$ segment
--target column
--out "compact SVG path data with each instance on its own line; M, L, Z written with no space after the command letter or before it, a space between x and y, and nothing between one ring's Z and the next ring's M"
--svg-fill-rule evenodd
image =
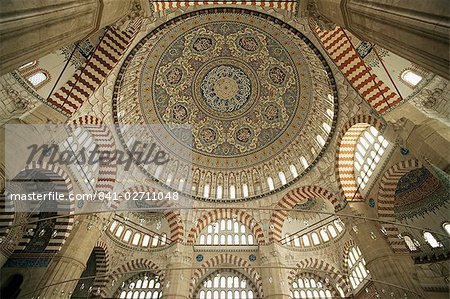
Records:
M188 291L190 286L191 278L191 273L193 249L192 246L188 246L178 243L171 247L171 252L167 254L168 263L167 266L168 270L165 277L162 292L163 290L163 297L169 299L180 299L189 297Z
M0 75L7 73L30 61L40 58L53 51L87 37L102 28L115 22L130 12L132 0L42 0L38 1L23 0L19 1L2 1L0 12L0 58Z
M448 1L442 0L410 0L406 1L388 0L315 0L316 9L319 15L350 31L362 40L370 41L399 55L445 78L449 79L449 46L448 33L450 26Z
M107 215L99 214L99 217L92 215L78 217L79 223L75 225L67 241L62 249L53 259L47 270L38 285L38 289L48 285L49 287L37 290L33 295L42 298L60 298L69 296L72 293L78 282L77 279L81 277L82 272L85 270L87 262L96 243L101 234L103 225L103 218ZM68 280L74 280L66 283L61 283Z
M262 281L265 299L291 299L289 282L288 281L289 269L282 268L286 266L283 259L281 257L279 245L274 243L267 245L260 245L261 266L260 273Z
M395 254L381 232L378 224L372 221L367 221L358 219L348 220L347 228L356 243L359 247L366 262L366 267L370 272L372 279L380 282L374 282L379 293L384 292L388 298L403 298L406 292L408 298L425 298L423 291L418 282L414 277L415 270L413 261L409 254ZM357 214L369 215L370 213L365 203L361 203L357 205ZM388 284L404 287L407 290L399 289ZM355 225L357 227L357 231L352 230Z
M449 126L437 118L431 117L419 109L412 102L408 102L389 112L386 116L386 120L391 122L392 126L398 135L401 146L408 149L412 155L423 161L428 161L432 164L441 169L447 171L449 167L450 159L448 155L448 149L450 145L450 137Z

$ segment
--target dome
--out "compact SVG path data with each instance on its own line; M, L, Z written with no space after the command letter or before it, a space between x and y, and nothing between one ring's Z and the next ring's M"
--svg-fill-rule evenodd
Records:
M197 199L216 200L247 200L281 190L302 176L321 154L332 132L337 108L337 92L331 70L318 50L302 33L280 20L262 13L237 8L217 8L196 11L176 18L156 28L141 40L130 53L123 64L116 82L113 103L114 120L118 124L164 125L164 133L155 131L153 126L146 126L148 132L139 138L125 131L124 126L118 127L118 134L123 145L129 149L130 139L142 138L154 140L171 155L167 169L152 170L140 167L148 176ZM186 168L192 174L183 178L176 174ZM180 180L187 180L192 176L191 187L179 184ZM183 148L189 151L188 155L173 148Z

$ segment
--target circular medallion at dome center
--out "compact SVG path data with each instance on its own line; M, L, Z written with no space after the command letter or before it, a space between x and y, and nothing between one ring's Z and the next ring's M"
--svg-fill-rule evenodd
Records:
M207 105L212 109L219 112L232 112L240 109L249 99L251 92L250 80L244 72L239 68L228 65L222 65L216 67L209 71L203 79L201 85L202 95Z
M260 86L255 71L247 64L233 57L218 57L208 61L199 68L193 79L192 91L193 99L200 110L208 117L223 121L230 121L246 115L256 102L259 95Z

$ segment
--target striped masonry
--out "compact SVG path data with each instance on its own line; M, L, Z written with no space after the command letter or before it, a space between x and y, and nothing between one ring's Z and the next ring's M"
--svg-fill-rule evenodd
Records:
M290 270L289 276L288 280L290 285L292 284L294 280L298 277L300 273L310 271L319 270L321 271L316 273L322 272L323 276L329 277L331 280L341 288L346 296L350 296L352 291L349 286L346 282L345 277L340 271L333 266L326 262L325 261L310 257L303 260L296 264L296 269Z
M56 233L47 245L43 253L55 253L60 250L70 234L72 230L74 222L74 202L72 199L70 203L58 201L58 215L67 215L66 217L60 217L56 218L56 223L54 229ZM63 169L55 165L44 163L40 164L33 162L23 170L36 170L43 171L47 176L56 181L63 179L64 183L57 184L57 188L52 191L72 194L73 190L72 184L70 179ZM34 234L39 233L36 230L38 222L28 224L25 230L26 232L31 229L33 230L33 234L29 234L25 233L15 248L14 252L20 252L24 250L32 238ZM39 219L39 213L33 213L28 217L28 222L32 222ZM69 215L66 213L68 207L69 209Z
M96 265L96 271L95 273L96 277L94 281L93 286L94 294L101 294L101 290L105 287L107 280L107 274L109 270L109 257L107 245L101 241L97 241L97 243L93 250L94 255L95 253Z
M114 67L120 60L139 31L140 27L142 23L142 19L138 18L126 31L121 31L113 28L109 28L89 59L82 68L76 71L72 78L57 91L48 99L48 104L57 110L68 116L73 115L104 81L109 75Z
M103 124L101 120L96 117L86 115L78 118L69 125L69 129L74 130L79 126L80 126L89 131L95 142L98 147L99 154L105 153L109 156L114 155L116 151L115 139L112 133L107 126ZM116 178L117 172L117 162L115 159L111 161L100 161L97 179L95 189L98 192L108 193L112 192Z
M170 234L170 238L171 242L183 242L184 232L184 228L181 215L179 210L164 210L160 212L163 213L169 224ZM123 190L119 196L119 200L113 204L112 208L116 208L123 202L126 197L125 195L126 193L141 192L147 192L151 193L154 192L156 193L160 191L152 187L142 186L136 186ZM154 207L165 207L169 208L175 205L172 201L161 201L157 200L159 201L151 202L158 204Z
M394 209L395 193L398 183L401 177L412 170L420 168L423 166L421 162L415 159L404 161L402 161L394 165L384 173L380 183L378 198L378 216L381 221L387 221L394 222L396 221ZM387 231L387 238L390 245L394 252L399 253L410 253L404 241L398 237L399 233L398 227L393 224L381 223Z
M175 0L166 0L164 1L153 1L154 11L157 12L162 11L166 9L172 9L182 7L196 6L203 5L227 5L227 4L256 6L280 9L292 12L295 12L296 6L296 1L289 0L285 1L280 0L278 1L269 0L267 1L262 0L250 1L232 1L228 0L224 1L197 1L187 0L183 1Z
M261 277L257 271L251 265L251 264L240 257L231 254L225 253L217 255L205 262L197 269L194 272L190 283L189 298L193 298L196 288L210 268L218 266L230 266L231 270L235 266L240 267L244 267L243 269L239 269L249 277L253 282L257 289L258 294L255 294L255 297L260 298L264 298L264 296Z
M354 156L358 139L363 131L367 129L370 125L381 131L383 128L383 124L373 116L369 115L357 115L348 121L343 127L337 139L336 154L337 160L336 158L337 181L340 188L342 197L348 201L360 201L364 199L358 190L354 169Z
M130 261L120 266L113 271L111 275L107 277L106 282L106 287L103 288L100 295L101 298L112 298L109 294L114 292L117 287L116 283L122 279L124 275L133 271L148 270L158 276L160 281L161 285L164 285L164 272L160 270L158 266L151 261L143 258L140 258L135 260Z
M257 221L249 214L244 211L236 209L216 209L218 210L209 211L202 214L197 221L197 225L191 229L190 234L189 232L187 243L190 244L195 244L198 236L202 230L210 224L222 219L232 219L233 217L238 221L247 226L252 232L258 244L266 244L265 239L263 231L261 227Z
M382 114L400 103L401 98L378 78L365 63L352 44L344 30L340 26L331 31L323 31L316 27L313 31L330 57L359 94L378 112Z
M335 211L339 211L343 206L339 200L331 193L325 189L321 187L317 186L304 186L290 191L278 202L272 215L271 220L271 230L269 233L269 241L277 241L281 240L282 236L282 229L284 225L284 222L288 214L287 210L291 209L297 204L312 197L318 197L322 198L331 202L334 207Z

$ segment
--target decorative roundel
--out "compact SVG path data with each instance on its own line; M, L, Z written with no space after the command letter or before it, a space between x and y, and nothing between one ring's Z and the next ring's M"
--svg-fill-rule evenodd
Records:
M404 155L408 155L409 153L409 149L402 147L400 149L401 154Z
M376 204L375 200L372 198L371 197L368 201L368 203L369 207L374 208Z
M289 25L269 15L249 10L234 8L216 8L196 11L179 16L155 29L140 41L125 60L119 73L113 96L113 116L116 124L164 124L167 137L162 147L180 146L191 150L192 156L188 158L168 148L174 175L180 169L189 168L192 173L192 188L178 191L191 194L195 199L221 200L247 200L283 189L297 179L306 171L303 157L312 166L324 150L324 140L328 140L333 132L337 107L337 94L336 85L330 69L322 55L304 35ZM124 126L117 126L122 145L129 149L133 136L125 132ZM177 189L178 181L171 179L170 187ZM146 175L155 177L154 172L141 168ZM228 193L232 184L236 188L235 196ZM280 171L285 174L285 180L278 180ZM273 188L267 185L269 177L273 179ZM217 191L219 186L225 191L219 196ZM163 170L164 175L168 176L171 170ZM157 178L166 184L166 178ZM244 193L244 183L248 187ZM208 192L203 192L208 184Z
M204 256L200 254L196 256L197 263L198 262L199 262L203 261L204 257Z
M253 254L249 256L249 260L253 262L254 261L256 261L256 255Z

